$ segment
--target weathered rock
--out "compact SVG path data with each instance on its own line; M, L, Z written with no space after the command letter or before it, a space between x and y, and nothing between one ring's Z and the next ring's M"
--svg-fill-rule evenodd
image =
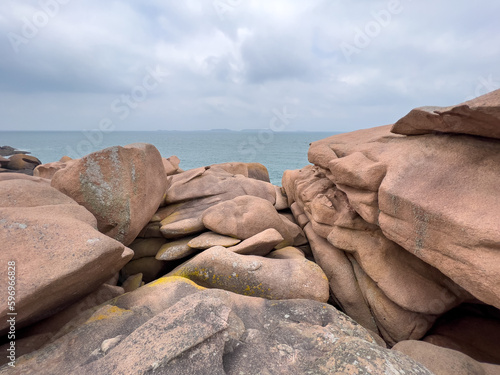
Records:
M439 375L495 375L500 373L500 366L478 362L466 355L458 351L439 347L423 341L408 340L397 343L392 349L403 353L422 364L432 372Z
M237 175L228 172L223 168L215 165L210 167L203 167L187 171L173 176L168 176L171 183L167 193L166 199L167 204L174 204L190 200L211 197L217 197L219 202L227 200L243 195L250 195L260 197L269 201L273 204L276 202L275 187L270 183L243 176L239 174Z
M289 214L284 214L278 213L286 227L288 232L293 239L293 245L298 246L307 245L308 242L302 229L298 226L291 213Z
M60 161L42 164L37 166L36 167L33 172L33 176L41 177L44 178L48 179L52 179L55 173L60 170L65 168L69 165L75 162L71 158L70 160L64 161L65 162Z
M459 288L459 293L454 293L453 287L454 283L437 270L427 264L384 236L381 230L361 231L334 226L327 239L332 245L352 254L354 258L363 270L377 285L389 299L406 310L432 315L439 315L457 306L465 299L462 295L469 296Z
M346 313L366 328L378 333L378 329L368 305L367 305L357 280L351 263L345 253L332 245L325 239L319 236L312 228L311 224L308 224L303 228L309 240L315 261L323 270L329 280L331 295L338 306Z
M346 254L352 265L356 279L370 309L378 329L378 333L389 345L393 345L397 342L407 339L414 339L422 337L431 327L437 316L410 311L403 308L387 297L374 281L366 274L356 261L352 255Z
M93 215L70 198L50 186L50 181L42 178L7 173L0 176L0 236L5 249L0 254L2 262L15 261L19 268L16 272L17 282L16 307L23 310L16 317L18 328L53 314L71 303L96 289L114 274L132 257L133 253L117 242L99 233L96 229L96 221Z
M212 232L206 232L189 241L188 246L194 249L200 249L204 250L215 246L219 246L228 247L236 245L242 241L233 237L225 236Z
M383 374L402 369L407 374L431 374L420 365L403 354L376 346L375 341L367 331L331 306L310 300L294 300L272 301L239 295L216 289L202 290L187 279L166 277L115 299L78 323L69 324L72 328L45 347L18 360L15 368L1 367L0 374L38 375L67 373L78 374L111 373L130 374L147 373L191 374L200 372L212 374L266 373L271 374L300 374L304 373L329 374L346 368L357 373L366 373L367 369L373 369L373 374ZM373 358L376 367L368 367Z
M230 248L230 250L238 254L266 256L270 252L272 251L274 247L283 242L284 240L283 236L277 230L273 228L269 228L250 237L246 239L237 245Z
M336 374L343 374L354 373L358 374L383 375L390 373L397 374L413 374L432 375L432 373L424 366L407 356L401 356L399 353L385 349L375 344L366 343L365 341L354 337L345 337L338 340L335 344L335 348L332 354L332 359L331 364Z
M454 285L438 271L424 263L381 235L378 227L365 221L352 207L345 193L337 188L318 167L307 167L299 171L286 172L283 178L283 185L292 192L291 196L297 199L293 204L293 211L297 216L304 215L311 221L303 227L309 239L314 258L325 272L329 280L332 297L336 304L365 327L381 334L385 340L392 344L401 339L422 337L435 320L437 312L422 309L437 309L441 313L463 301L463 298L447 298L445 306L437 305L434 300L438 298L447 297L448 290L440 285L447 281ZM425 303L414 297L414 293L420 293ZM354 257L348 257L347 253L352 253ZM409 298L408 289L414 299ZM428 315L422 316L423 311Z
M172 215L160 222L160 232L163 237L168 239L172 239L184 237L190 235L199 233L207 229L206 228L203 223L201 216L180 220L173 220L171 223L170 220L172 220Z
M330 280L335 301L346 310L352 306L366 304L382 336L391 343L410 338L420 338L438 317L463 302L477 299L497 307L500 303L500 292L495 281L498 275L496 243L500 243L498 227L500 220L500 200L494 189L500 182L497 170L500 163L500 144L498 140L460 135L427 135L408 137L390 133L389 125L335 136L313 143L309 151L309 160L316 166L308 166L299 171L285 172L282 183L295 216L300 224L305 226L317 262L323 267ZM370 324L366 308L352 308L350 314L363 312L360 320L365 325ZM340 252L338 257L345 266L333 259L336 250L348 255L348 264ZM346 283L344 275L353 280L353 270L355 283ZM353 288L356 282L363 298ZM324 239L334 246L329 248Z
M166 176L159 152L153 145L137 143L123 147L117 146L95 152L73 162L65 168L55 173L52 179L52 185L84 206L96 216L99 230L103 233L127 245L134 240L156 211L163 198L167 185Z
M276 186L275 185L276 195L276 200L275 207L278 211L287 209L289 208L288 201L284 189L280 187Z
M179 167L180 161L178 157L176 156L172 156L168 158L162 158L163 165L166 173L168 175L173 175L182 172L182 171Z
M384 235L427 263L437 268L476 297L487 303L500 306L500 290L494 286L498 271L494 265L498 256L492 246L500 241L496 225L500 218L500 201L496 192L499 176L493 171L500 163L500 143L496 141L464 136L444 136L428 135L417 137L404 137L390 134L386 126L337 137L332 148L342 155L361 151L372 159L387 164L388 172L381 184L378 194L378 204L381 211L377 218ZM342 176L332 174L331 179L336 183L343 183ZM471 255L470 248L484 255L480 257ZM312 150L309 155L314 161L316 151ZM489 216L488 220L484 220L485 211ZM356 197L349 197L351 205ZM483 274L481 278L475 277L479 273ZM401 158L394 155L406 155ZM421 175L427 175L423 181ZM481 161L488 160L488 164Z
M272 204L268 201L264 199L252 196L241 196L228 201L220 203L210 208L205 211L202 218L205 226L215 232L226 235L242 239L247 239L269 228L274 228L283 236L284 240L278 247L283 247L291 245L298 246L307 242L301 229L287 219L280 216Z
M126 337L138 327L177 302L181 298L201 289L186 279L182 278L181 283L175 281L179 279L172 278L165 281L157 281L130 293L125 294L113 300L115 305L106 305L99 308L88 310L68 323L60 332L52 337L53 341L38 351L23 357L18 360L15 368L4 367L0 369L0 374L6 373L11 374L67 374L74 373L76 367L87 362L95 349L100 349L104 341L120 336Z
M7 169L16 170L33 170L37 166L41 164L41 161L37 158L33 156L24 154L15 154L10 157L7 165Z
M305 298L324 302L328 301L328 281L322 270L316 264L305 259L271 259L263 257L237 254L223 247L214 247L204 251L178 267L169 273L170 276L180 276L188 278L202 286L227 290L240 294L275 299Z
M418 135L439 132L466 134L500 139L500 89L460 104L448 107L422 107L414 109L407 115L398 121L391 129L393 133L409 135Z
M132 374L160 371L173 366L169 362L181 355L186 351L211 338L228 327L228 320L231 309L220 300L215 298L207 298L201 299L194 297L183 299L170 308L157 315L139 327L124 339L102 358L98 359L76 371L76 374L107 373ZM222 371L222 356L225 342L221 334L217 345L219 350L213 353L217 355L218 366Z
M137 259L145 257L155 257L160 249L167 241L163 238L138 238L133 241L128 247L134 251L134 255L132 259Z
M84 312L124 293L123 288L104 284L84 298L52 316L26 328L16 332L16 358L39 349L50 342L61 328L67 323ZM0 357L0 366L8 361L6 357ZM0 347L5 353L10 343Z
M4 247L4 251L0 252L0 260L4 265L11 261L16 261L16 312L16 326L20 328L53 314L96 289L113 275L133 256L133 252L118 242L96 231L95 218L83 207L73 204L59 204L34 207L12 207L0 208L0 241ZM0 313L2 320L0 327L2 333L7 329L7 304ZM7 278L0 280L0 286L7 291Z
M187 245L196 237L190 236L181 239L165 243L159 250L155 256L159 260L166 261L170 261L184 258L196 253L200 251Z
M55 189L50 186L50 181L39 177L34 177L11 173L5 173L0 176L0 207L31 207L55 205L71 205L78 206L74 200Z
M299 226L303 229L309 222L309 220L307 216L297 202L295 202L290 206L291 210L293 217L294 215L295 220ZM285 174L290 172L292 171L285 171Z

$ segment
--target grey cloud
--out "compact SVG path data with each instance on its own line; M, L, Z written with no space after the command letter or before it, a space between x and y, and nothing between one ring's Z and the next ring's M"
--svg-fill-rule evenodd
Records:
M249 0L228 8L221 18L211 0L104 2L89 0L84 3L72 1L16 54L7 39L7 32L20 32L21 18L38 8L38 2L32 0L33 9L14 1L0 4L0 110L3 120L0 129L60 128L70 123L73 129L93 128L103 116L112 116L110 104L140 84L149 67L159 66L170 74L127 119L120 123L120 129L155 129L264 128L273 109L287 106L298 114L294 129L341 131L393 122L416 106L452 104L500 87L500 27L497 20L500 4L495 0L485 0L479 5L451 1L433 2L400 0L402 11L391 15L387 24L381 25L365 46L356 45L356 33L379 21L376 17L388 9L388 1L319 0L308 2ZM358 50L347 59L341 43L352 44Z

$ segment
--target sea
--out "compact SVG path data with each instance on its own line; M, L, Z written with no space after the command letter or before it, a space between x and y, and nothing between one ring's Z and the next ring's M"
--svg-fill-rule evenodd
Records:
M234 131L217 130L210 131L115 131L106 133L98 131L4 131L0 132L0 146L6 145L28 152L39 159L44 163L58 161L61 157L66 155L72 158L78 158L107 147L118 145L122 146L138 142L152 143L160 152L163 157L175 155L181 160L180 167L185 170L213 164L228 162L257 162L266 166L269 172L271 183L280 186L283 172L289 169L299 169L309 164L307 154L310 143L340 133L336 132L275 132L268 130Z

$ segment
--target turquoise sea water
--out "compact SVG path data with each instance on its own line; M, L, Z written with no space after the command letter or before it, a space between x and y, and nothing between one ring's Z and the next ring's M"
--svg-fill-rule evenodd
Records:
M307 155L309 143L339 133L313 132L274 132L264 130L235 132L227 131L169 131L147 132L111 132L107 133L97 132L0 132L0 146L8 145L18 149L30 152L44 163L56 161L65 155L75 158L83 156L91 152L115 145L125 145L137 142L144 142L154 144L163 157L177 155L181 161L180 167L186 170L211 164L236 161L243 162L260 162L268 168L272 184L280 185L283 172L288 169L299 169L308 164Z

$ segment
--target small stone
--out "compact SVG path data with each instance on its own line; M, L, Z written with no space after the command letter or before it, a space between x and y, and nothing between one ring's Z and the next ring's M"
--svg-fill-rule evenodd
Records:
M233 246L241 242L241 240L231 237L222 235L212 232L206 232L189 241L188 246L195 249L207 249L215 246L219 246L228 247Z
M156 255L156 259L164 261L170 261L184 258L189 256L198 252L198 250L193 248L188 245L191 240L195 237L191 236L174 241L168 242L161 246Z
M232 251L239 254L251 255L255 255L266 256L276 246L284 241L283 237L277 230L273 228L269 228L253 236L246 239L237 245L229 248Z
M125 292L130 292L135 290L142 286L143 273L139 273L138 274L132 275L127 278L123 283L122 286Z

